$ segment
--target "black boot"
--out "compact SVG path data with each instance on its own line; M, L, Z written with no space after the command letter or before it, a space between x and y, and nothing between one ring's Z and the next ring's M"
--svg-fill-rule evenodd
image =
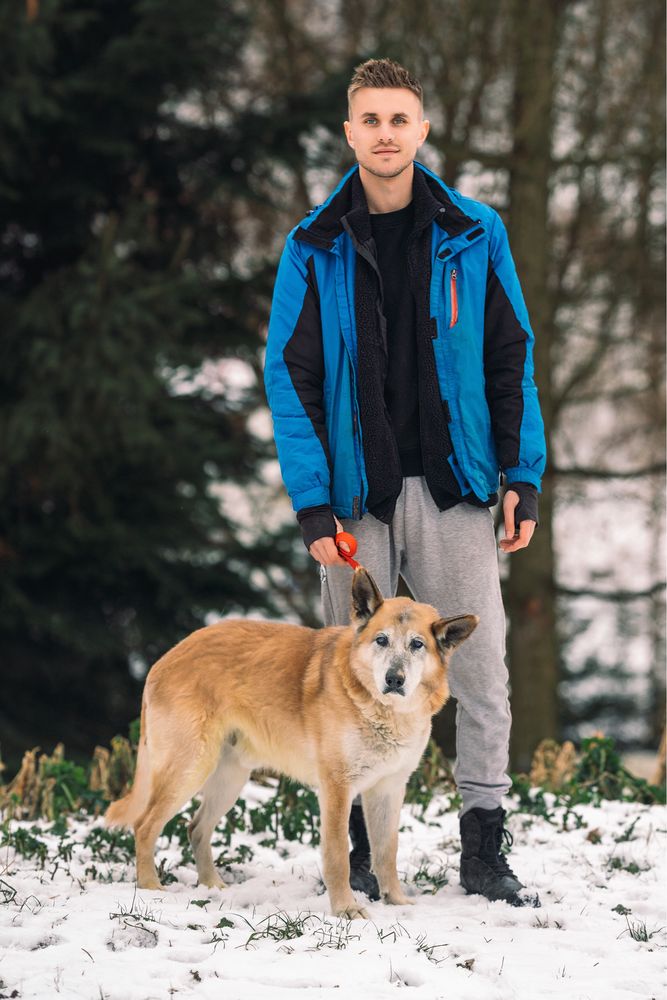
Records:
M460 871L460 881L466 892L480 894L491 900L504 900L514 906L528 905L540 907L539 896L519 892L525 887L514 874L501 850L503 837L509 847L512 843L512 836L504 826L505 811L500 806L492 810L473 808L464 813L460 820L462 851Z
M352 843L352 850L350 854L350 884L352 889L365 893L372 902L380 899L379 887L376 877L370 870L371 855L369 842L361 804L352 804L349 821L349 832Z

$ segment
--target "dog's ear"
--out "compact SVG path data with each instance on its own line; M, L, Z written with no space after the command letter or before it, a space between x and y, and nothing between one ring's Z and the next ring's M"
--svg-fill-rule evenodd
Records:
M352 619L357 628L363 628L367 622L378 609L383 602L383 598L377 586L366 569L360 566L355 570L352 583Z
M448 654L470 636L479 622L479 617L472 614L437 620L431 627L439 649L444 654Z

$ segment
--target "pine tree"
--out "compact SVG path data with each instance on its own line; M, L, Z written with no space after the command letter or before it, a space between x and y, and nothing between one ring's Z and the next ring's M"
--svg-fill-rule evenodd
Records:
M94 742L108 738L138 712L141 673L170 645L205 622L208 611L241 613L248 608L272 608L269 598L253 582L254 550L240 544L220 508L214 484L228 476L242 483L251 478L264 447L247 432L248 401L211 390L200 368L207 358L254 355L258 346L259 313L251 283L235 267L231 199L248 193L246 178L233 163L239 130L235 120L216 120L215 95L232 86L248 24L234 4L215 0L129 0L121 5L107 0L43 0L33 20L18 0L0 9L0 317L2 333L0 363L0 656L0 746L10 763L29 745L66 740L68 751L88 751Z

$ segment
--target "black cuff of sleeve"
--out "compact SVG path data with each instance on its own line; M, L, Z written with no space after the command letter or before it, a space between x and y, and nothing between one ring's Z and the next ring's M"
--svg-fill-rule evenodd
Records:
M300 526L305 546L308 550L311 544L316 540L323 537L335 537L337 530L331 505L326 504L304 508L297 512L296 516Z
M507 486L507 490L513 490L519 497L519 502L514 512L515 522L516 526L524 520L532 520L539 524L538 515L538 496L536 487L532 483L524 482L513 482Z

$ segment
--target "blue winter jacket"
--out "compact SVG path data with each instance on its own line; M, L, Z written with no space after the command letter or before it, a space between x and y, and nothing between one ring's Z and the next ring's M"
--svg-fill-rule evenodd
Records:
M472 491L483 502L498 490L501 471L507 483L530 482L540 490L545 463L544 431L533 373L533 335L504 225L495 209L451 188L419 161L414 161L414 170L422 171L432 203L430 309L433 348L441 397L447 404L453 453L448 459L464 496ZM367 485L357 390L357 328L354 290L356 253L368 254L368 247L355 238L353 188L360 185L356 163L324 202L311 211L289 232L278 268L269 323L264 377L282 475L295 511L327 503L337 516L358 519L366 512Z

